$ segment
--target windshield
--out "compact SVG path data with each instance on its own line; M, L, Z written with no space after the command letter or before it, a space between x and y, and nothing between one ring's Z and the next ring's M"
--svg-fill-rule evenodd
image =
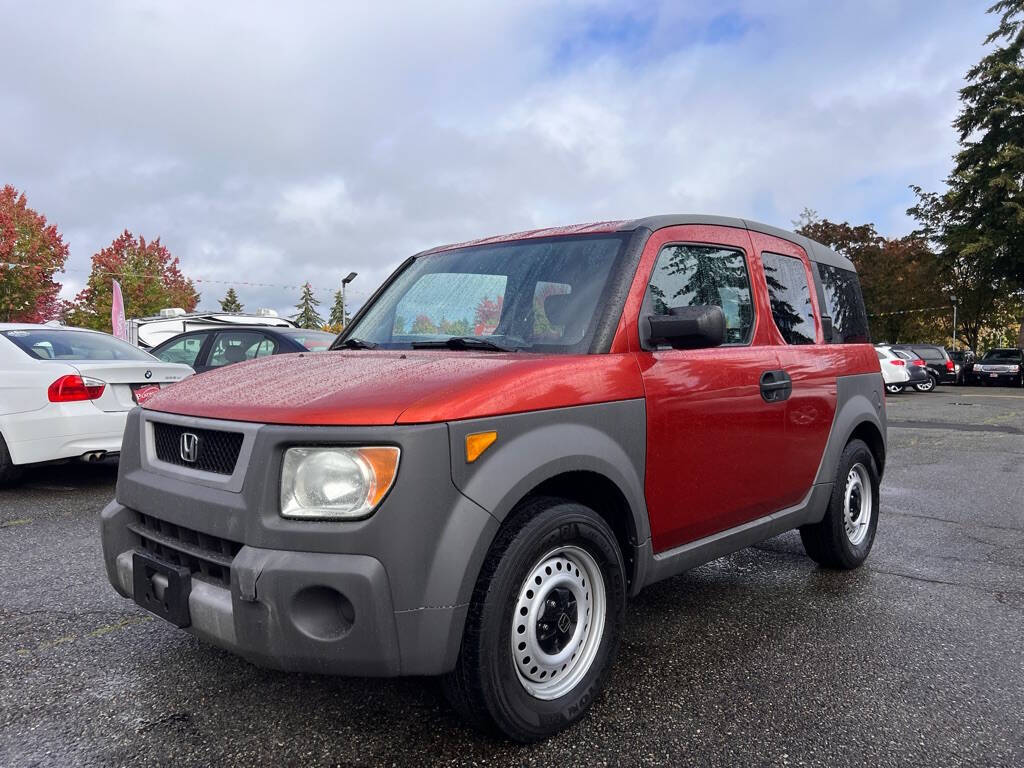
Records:
M444 342L450 338L476 337L498 348L551 353L587 353L613 267L623 249L625 235L590 235L501 243L446 251L417 258L389 285L346 336L384 348L405 349L428 342ZM488 348L479 344L457 345L459 349Z
M1020 362L1024 354L1021 350L1011 349L994 349L987 352L981 362L1009 362L1013 363Z
M102 333L77 330L43 328L2 331L5 337L33 358L44 360L66 360L81 361L85 360L106 361L131 360L138 361L153 361L153 357L142 350L126 342Z
M320 351L327 350L336 337L336 334L321 331L309 330L299 330L297 331L284 331L283 334L293 339L310 351Z

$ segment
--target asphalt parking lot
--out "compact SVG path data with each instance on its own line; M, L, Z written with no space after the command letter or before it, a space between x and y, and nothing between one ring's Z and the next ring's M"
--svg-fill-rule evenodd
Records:
M264 671L198 641L118 597L106 582L99 554L97 514L113 492L116 467L72 465L35 470L20 488L0 491L0 765L423 765L620 765L1021 766L1024 754L1024 391L943 387L933 393L889 397L890 461L884 481L878 540L866 566L851 574L822 571L804 556L796 534L782 536L648 589L630 607L624 641L610 687L584 722L544 744L523 747L485 737L460 724L431 679L369 680L319 678Z

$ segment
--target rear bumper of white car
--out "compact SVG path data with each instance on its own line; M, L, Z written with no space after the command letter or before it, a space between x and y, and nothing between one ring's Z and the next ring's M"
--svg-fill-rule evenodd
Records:
M0 428L14 464L21 465L76 457L94 451L119 452L128 411L103 412L91 402L86 402L52 403L39 410L0 417Z

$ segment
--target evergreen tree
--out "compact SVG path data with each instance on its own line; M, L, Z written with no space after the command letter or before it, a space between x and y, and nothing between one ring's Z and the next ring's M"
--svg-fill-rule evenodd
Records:
M332 330L339 332L347 326L350 319L350 314L344 304L342 291L340 289L334 293L334 299L328 322L328 324Z
M956 265L957 272L976 274L979 290L987 286L1000 290L1003 280L1024 288L1024 107L1024 0L999 0L987 10L999 16L999 25L984 41L997 46L966 74L967 83L960 91L961 110L953 124L959 135L959 150L953 158L953 169L947 180L947 189L943 194L929 193L913 186L919 203L908 211L922 223L922 232L936 243L944 259L964 262Z
M228 312L240 312L244 311L244 307L241 303L234 288L230 286L224 297L219 300L221 311Z
M304 284L299 302L296 306L298 312L293 318L299 327L307 329L316 329L321 327L324 323L323 319L317 309L321 302L314 296L312 286L308 282Z
M240 302L234 288L230 286L225 296L219 301L222 312L242 312L245 308Z

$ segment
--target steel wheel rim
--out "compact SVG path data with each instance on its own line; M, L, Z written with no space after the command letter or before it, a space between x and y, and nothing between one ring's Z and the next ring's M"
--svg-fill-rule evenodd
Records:
M607 611L607 597L600 567L592 555L579 546L561 546L545 554L529 570L514 605L510 636L511 652L518 679L529 694L538 699L549 700L561 697L575 688L591 668L601 644Z
M844 494L844 528L849 541L854 546L860 545L867 536L873 514L873 496L870 476L866 467L861 462L852 466L848 474Z

